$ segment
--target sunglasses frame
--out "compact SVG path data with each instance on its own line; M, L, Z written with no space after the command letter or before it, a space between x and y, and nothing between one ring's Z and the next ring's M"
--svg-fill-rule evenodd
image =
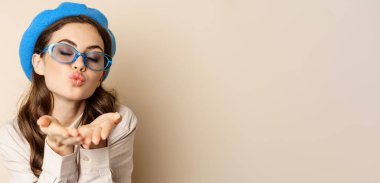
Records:
M81 55L83 58L83 60L85 67L93 71L103 71L107 70L111 67L112 63L112 57L107 54L99 52L90 52L82 53L78 51L72 46L68 44L62 43L54 43L50 44L42 50L40 54L42 55L43 54L47 51L52 58L56 61L62 64L70 64L74 63ZM75 55L72 61L68 62L63 62L54 57L53 52L54 47L59 45L66 46L70 48L74 51ZM107 62L105 65L106 66L102 69L97 70L92 68L88 66L87 61L87 55L91 54L95 54L93 53L100 54L105 57L105 58Z

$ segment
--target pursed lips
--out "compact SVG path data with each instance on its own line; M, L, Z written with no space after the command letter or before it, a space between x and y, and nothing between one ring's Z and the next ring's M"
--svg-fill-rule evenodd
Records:
M86 79L85 78L81 73L77 72L75 73L73 73L69 78L71 79L73 86L81 86L85 83Z

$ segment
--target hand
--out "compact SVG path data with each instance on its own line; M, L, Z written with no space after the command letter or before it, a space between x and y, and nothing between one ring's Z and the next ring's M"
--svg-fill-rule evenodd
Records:
M92 122L90 124L84 125L78 128L79 134L84 138L82 141L82 146L87 149L93 149L105 147L107 146L107 142L106 140L109 136L111 132L121 120L122 118L120 114L116 112L117 113L106 113L99 116Z
M45 115L44 115L37 120L37 124L38 124L42 132L46 134L47 135L46 139L47 143L54 151L62 156L68 155L72 153L74 149L74 145L78 144L84 139L79 134L77 129L73 128L67 128L62 126L57 119L51 116Z

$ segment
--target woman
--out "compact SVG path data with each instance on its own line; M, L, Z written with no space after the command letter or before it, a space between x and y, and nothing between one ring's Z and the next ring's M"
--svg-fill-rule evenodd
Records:
M114 94L105 90L102 86L102 82L106 79L112 64L112 57L115 53L116 47L114 36L109 29L106 17L99 10L88 8L84 4L68 3L62 3L57 9L43 11L36 16L24 34L20 46L20 55L22 67L26 75L31 81L30 89L19 109L17 118L4 124L0 129L0 153L9 172L11 182L131 182L131 175L133 167L133 143L137 120L133 113L128 107L118 104Z

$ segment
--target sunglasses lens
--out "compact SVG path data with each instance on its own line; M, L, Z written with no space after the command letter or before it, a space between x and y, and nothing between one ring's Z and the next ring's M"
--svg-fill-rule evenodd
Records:
M52 48L52 57L56 60L63 63L69 63L74 59L75 55L75 51L72 47L64 45L58 45L60 44L56 45Z
M99 52L91 52L86 54L87 64L87 66L93 70L98 70L96 71L103 70L104 70L106 66L108 61L107 57L103 54Z

